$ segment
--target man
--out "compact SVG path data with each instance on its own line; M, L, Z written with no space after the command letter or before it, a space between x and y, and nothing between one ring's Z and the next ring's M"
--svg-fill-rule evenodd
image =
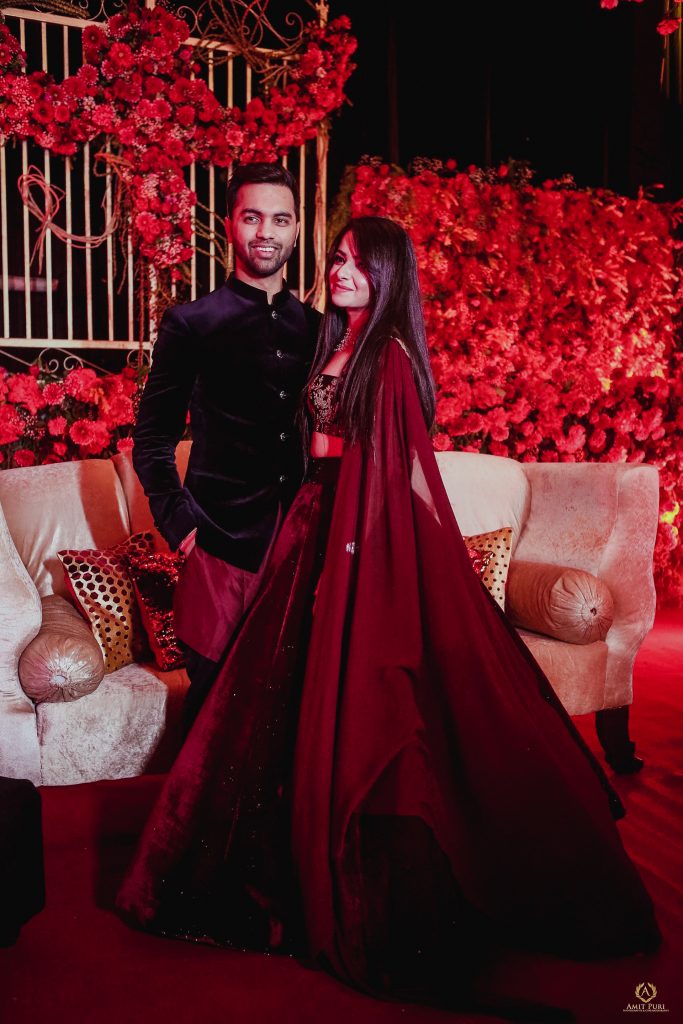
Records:
M302 477L302 452L294 420L314 349L320 315L294 298L283 279L283 268L298 239L298 188L293 175L278 164L255 163L237 167L228 185L228 225L235 256L235 270L224 285L203 298L168 310L163 317L134 433L133 462L159 530L174 550L179 547L188 554L176 592L174 608L177 636L188 647L187 666L191 684L185 703L185 726L189 728L217 674L219 659L256 593L277 522L293 499ZM189 407L193 442L184 487L175 468L175 450L185 428Z

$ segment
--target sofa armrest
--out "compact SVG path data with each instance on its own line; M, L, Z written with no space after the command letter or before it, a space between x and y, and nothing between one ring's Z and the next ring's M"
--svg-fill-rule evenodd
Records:
M596 577L582 570L514 559L510 566L506 587L506 612L515 626L573 644L588 644L605 638L613 620L613 600L608 587Z
M21 653L39 630L42 617L41 602L36 588L20 558L8 529L4 514L0 507L0 776L29 779L35 783L40 783L40 759L34 705L21 688L18 675L18 664Z
M653 624L656 600L653 575L653 554L658 522L659 497L658 474L654 466L624 463L564 464L526 463L524 468L531 485L530 511L515 554L520 559L573 567L590 572L608 586L614 602L614 621L607 637L609 655L604 707L620 706L632 701L632 666L638 649Z

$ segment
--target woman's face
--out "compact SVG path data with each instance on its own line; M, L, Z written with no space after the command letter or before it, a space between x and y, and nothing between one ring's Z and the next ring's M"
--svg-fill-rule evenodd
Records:
M371 299L370 278L357 252L351 232L347 232L342 238L337 249L333 255L329 276L329 285L331 300L336 307L346 310L363 310L369 307Z

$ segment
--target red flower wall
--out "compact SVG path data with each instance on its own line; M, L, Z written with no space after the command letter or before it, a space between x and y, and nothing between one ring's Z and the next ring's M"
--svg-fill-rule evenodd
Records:
M90 368L73 369L60 380L32 366L27 372L11 374L0 366L0 468L22 467L66 461L94 456L106 456L133 447L130 435L135 419L135 410L144 372L128 368L118 374L99 376Z
M639 198L635 201L600 189L580 191L567 182L546 182L543 187L532 186L526 174L517 175L505 166L494 172L426 169L411 175L374 163L358 167L351 205L353 215L378 214L396 218L411 234L418 254L432 360L438 390L436 448L486 452L527 461L645 461L660 469L661 503L655 567L660 602L683 602L683 546L679 541L683 500L683 370L678 336L683 291L674 229L681 210Z

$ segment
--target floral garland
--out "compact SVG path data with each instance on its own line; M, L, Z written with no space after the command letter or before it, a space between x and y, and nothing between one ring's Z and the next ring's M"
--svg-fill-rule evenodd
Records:
M676 337L683 303L683 287L672 226L680 218L681 206L656 205L641 196L635 201L600 189L578 190L566 182L547 182L535 188L515 164L487 173L472 167L464 174L452 163L438 170L424 166L412 175L375 163L358 167L351 205L353 215L380 214L396 219L409 230L417 249L433 365L438 391L435 448L485 452L526 461L645 461L659 467L661 487L660 523L655 558L660 599L683 601L683 548L678 535L683 523L683 360Z
M6 26L0 23L0 145L12 138L30 138L53 153L71 157L83 143L106 135L118 155L109 163L118 175L129 203L137 250L160 271L173 267L175 280L182 276L178 266L190 258L191 216L196 197L184 180L183 169L196 161L225 168L233 161L273 160L315 136L319 124L344 102L344 84L354 68L350 58L356 47L347 17L339 17L323 27L314 22L305 29L303 50L290 68L288 85L272 89L267 99L253 98L244 110L223 107L202 79L195 76L201 69L186 41L190 33L186 23L159 4L151 10L132 0L126 12L111 16L102 28L91 24L83 31L84 66L59 84L44 72L26 72L26 55Z
M673 0L667 7L666 16L660 20L657 26L657 30L661 35L666 36L676 32L680 26L683 18L679 16L672 16L673 5L678 6L683 0ZM609 10L615 9L619 5L619 0L600 0L600 7ZM642 3L644 0L630 0L634 2Z
M0 468L23 467L67 461L95 456L106 456L132 448L130 435L135 419L137 399L140 387L140 372L132 368L126 368L120 373L100 377L91 368L76 368L62 377L42 371L33 365L27 372L10 374L0 366Z

